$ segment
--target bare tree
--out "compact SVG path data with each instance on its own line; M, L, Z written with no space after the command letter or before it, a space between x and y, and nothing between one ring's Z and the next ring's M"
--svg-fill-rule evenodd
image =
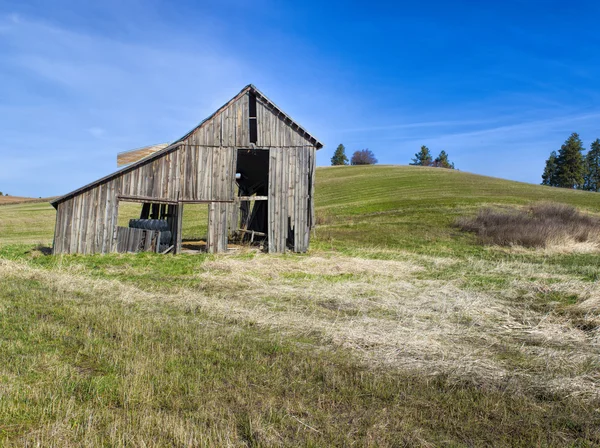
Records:
M378 162L372 151L368 149L359 150L354 152L351 159L351 165L366 165L375 164Z

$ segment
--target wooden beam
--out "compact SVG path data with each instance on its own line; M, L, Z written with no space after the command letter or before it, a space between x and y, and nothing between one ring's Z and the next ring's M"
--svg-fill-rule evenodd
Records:
M267 234L262 232L251 230L239 229L235 231L239 233L250 233L253 235L266 237L267 235Z
M160 204L173 204L175 205L179 203L175 200L163 198L159 198L140 196L135 196L119 195L118 198L120 201L133 202L149 203Z
M174 245L172 245L165 250L159 253L162 254L166 254L170 252L174 247Z
M242 201L255 201L268 200L268 196L240 196L235 198L237 202Z
M178 202L180 203L189 204L201 204L220 203L233 203L236 201L234 200L182 200Z
M140 219L147 219L149 218L150 210L150 203L144 202L142 208L141 214L140 215Z

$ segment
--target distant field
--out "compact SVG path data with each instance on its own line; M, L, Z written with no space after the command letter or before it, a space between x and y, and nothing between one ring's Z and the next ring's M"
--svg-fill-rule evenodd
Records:
M19 197L17 196L8 196L2 195L4 196L0 196L0 205L11 204L16 204L28 202L47 202L51 199L47 198L46 199L40 198Z
M589 213L600 213L599 194L548 188L440 169L393 166L318 168L316 197L318 224L309 254L267 255L248 249L233 254L162 256L152 254L89 256L46 256L43 246L51 243L55 213L49 204L0 205L0 376L0 446L571 446L600 446L600 256L597 251L579 252L483 247L453 225L458 216L474 215L482 205L519 206L545 200L572 204ZM199 238L206 232L206 206L195 206L184 210L184 237ZM138 213L136 205L122 208L121 224Z

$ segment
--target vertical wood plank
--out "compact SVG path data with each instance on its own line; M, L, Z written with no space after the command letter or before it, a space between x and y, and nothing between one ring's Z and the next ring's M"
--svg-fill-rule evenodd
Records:
M182 243L182 232L183 210L183 205L180 201L177 206L176 217L176 225L175 244L174 252L177 254L181 253Z
M55 220L55 229L52 246L52 253L57 254L62 253L62 242L61 225L61 221L63 213L62 214L61 206L65 203L59 203L57 207L56 215Z

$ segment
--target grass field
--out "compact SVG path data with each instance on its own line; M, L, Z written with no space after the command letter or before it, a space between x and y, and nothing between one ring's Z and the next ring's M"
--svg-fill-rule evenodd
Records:
M48 256L38 247L51 243L55 211L45 203L0 206L0 360L0 446L274 446L282 445L323 446L595 446L600 444L600 252L569 247L540 250L478 246L473 235L459 232L453 224L458 217L474 215L482 205L518 206L544 200L572 204L593 215L600 213L600 195L548 188L439 169L380 166L317 169L317 227L309 255L268 255L249 250L220 256L200 255L160 256L153 254L90 256ZM199 237L205 229L206 212L200 207L184 211L184 237Z

